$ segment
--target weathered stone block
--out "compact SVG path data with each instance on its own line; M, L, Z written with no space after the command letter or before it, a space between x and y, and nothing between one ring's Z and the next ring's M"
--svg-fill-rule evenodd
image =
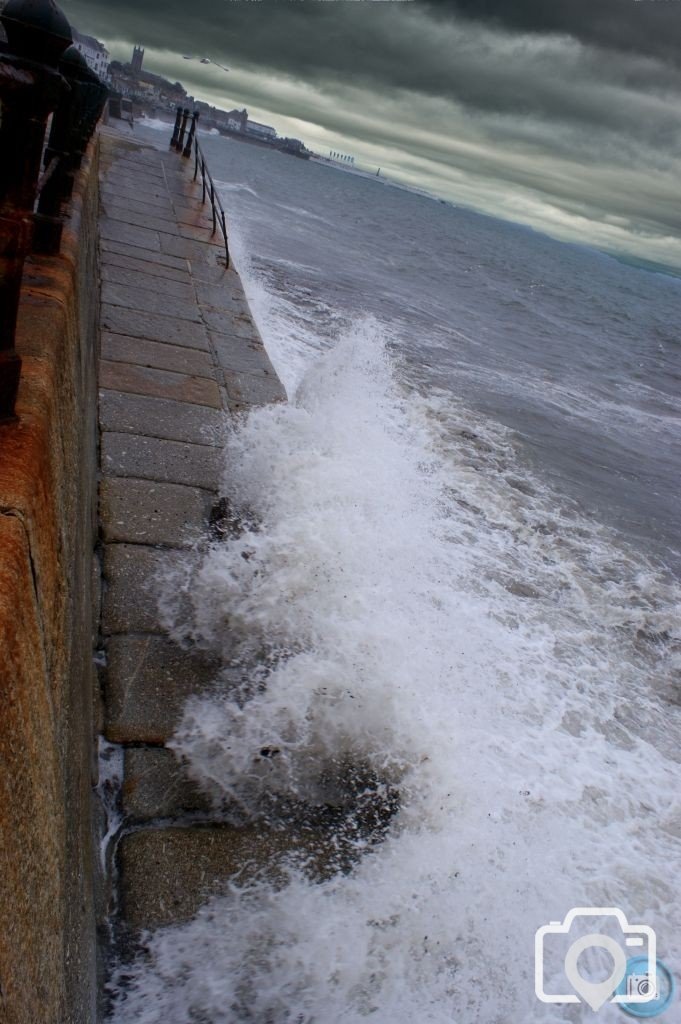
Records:
M102 436L102 467L105 474L185 484L216 491L220 468L219 452L216 448L201 444L189 444L123 433L113 433L105 432Z
M172 205L166 191L158 188L145 191L143 199L139 199L139 189L135 189L131 186L126 188L114 177L106 182L101 189L101 195L104 201L108 201L116 205L128 205L142 211L160 210L159 216L165 216L165 211L172 211Z
M214 658L195 648L183 649L165 636L122 636L113 637L108 641L105 680L106 735L112 742L163 744L173 735L188 697L209 690L213 685L219 671L219 664Z
M101 238L125 243L152 251L160 251L161 249L158 232L144 228L125 224L117 221L101 217L100 226Z
M211 331L224 334L234 335L256 341L260 341L257 329L249 313L236 307L234 311L225 311L203 306L202 311L203 321Z
M196 488L153 481L111 477L102 480L100 491L100 519L104 541L179 547L190 547L206 532L209 510L208 494Z
M161 252L174 256L192 260L203 260L206 255L206 249L214 245L217 234L211 239L210 231L207 228L205 242L182 237L175 234L159 233Z
M264 347L261 342L252 339L210 332L210 337L220 365L225 370L248 373L256 375L275 376L275 371Z
M188 268L187 259L178 258L168 254L163 254L156 250L151 250L136 246L129 243L114 239L100 238L100 247L103 253L120 255L148 263L154 267L162 267L184 271Z
M132 207L126 202L116 204L107 199L103 205L105 214L110 220L155 231L171 232L177 228L171 205L166 211L158 207L142 212Z
M224 414L208 407L146 396L103 390L100 394L100 424L104 431L136 434L189 443L217 446L221 444L225 423Z
M282 384L276 376L255 374L225 370L224 375L225 383L230 400L241 405L266 405L273 402L286 400L286 394Z
M167 268L158 268L161 273L155 273L153 268L139 261L144 269L139 266L133 269L118 265L107 259L101 267L102 282L111 283L126 289L142 289L164 295L172 294L175 300L181 301L187 304L195 304L196 300L193 288L187 275L182 279L178 271L169 271L176 277L169 277L162 272Z
M103 331L101 357L105 360L117 361L162 369L176 373L213 379L215 371L214 365L209 355L199 350L142 339L132 338Z
M118 334L175 344L197 349L208 350L208 339L205 327L201 324L185 320L179 320L170 316L128 309L118 305L111 305L104 303L102 307L101 324L102 328Z
M122 891L122 907L127 923L135 930L149 929L190 919L206 899L222 890L228 880L237 877L243 883L265 868L275 878L281 874L280 863L284 856L302 845L300 836L259 826L240 828L221 826L196 827L190 828L147 829L130 834L122 839L119 850Z
M148 395L220 409L222 405L218 388L214 380L204 377L196 377L181 373L126 362L102 360L100 367L100 383L102 387L112 390Z
M214 311L221 315L228 315L245 317L252 322L248 305L244 293L232 283L218 284L212 284L196 280L195 285L198 300L202 310Z
M201 320L193 297L188 300L174 290L172 285L167 284L165 288L157 287L153 289L144 287L144 281L138 279L136 286L121 284L105 279L102 284L102 302L131 310L173 317L178 320L197 322Z
M190 280L186 262L179 268L172 266L167 266L163 263L154 261L154 253L144 253L145 258L123 254L112 250L107 250L102 270L106 269L109 273L116 268L135 274L140 273L177 282L187 287Z
M102 631L105 635L130 632L141 633L164 633L160 604L164 581L172 573L179 570L188 556L180 551L126 544L107 544L104 549L103 576L105 585L102 602Z
M187 775L183 767L171 750L158 747L136 747L126 749L124 764L124 781L122 793L122 808L126 819L132 823L162 818L175 818L190 813L208 813L211 809L211 801Z

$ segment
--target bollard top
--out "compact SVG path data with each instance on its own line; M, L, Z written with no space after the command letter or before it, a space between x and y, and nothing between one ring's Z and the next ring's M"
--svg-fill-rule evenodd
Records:
M3 26L6 31L9 49L19 56L38 63L43 63L56 67L63 52L72 42L72 34L70 24L54 0L8 0L0 17Z
M59 63L59 69L66 78L71 79L84 80L99 83L100 79L89 67L85 59L76 46L72 44L62 54Z

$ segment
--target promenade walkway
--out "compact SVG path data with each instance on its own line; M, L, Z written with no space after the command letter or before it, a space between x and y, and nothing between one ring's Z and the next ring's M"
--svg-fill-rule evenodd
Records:
M225 417L245 408L286 398L253 324L237 272L225 269L220 235L210 238L210 208L200 205L200 187L191 182L193 165L174 152L158 152L109 127L102 129L101 221L100 524L102 575L101 642L102 733L123 751L122 826L115 853L115 892L109 893L123 941L141 929L188 918L218 882L232 873L255 852L260 860L270 841L254 828L234 829L212 819L206 799L189 782L165 744L173 732L186 698L212 684L219 667L205 652L176 645L164 631L159 610L159 578L198 540L210 538L210 514L218 499Z

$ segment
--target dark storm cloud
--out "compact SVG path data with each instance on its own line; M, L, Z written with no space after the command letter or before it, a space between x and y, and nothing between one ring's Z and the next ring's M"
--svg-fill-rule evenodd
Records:
M413 3L291 2L232 0L86 0L63 0L64 9L76 25L116 45L118 54L136 42L148 47L150 68L183 81L189 90L220 105L245 105L270 115L298 119L311 127L312 139L333 133L376 154L376 163L391 160L393 169L468 203L573 237L617 247L646 235L665 257L676 247L680 224L675 199L681 143L681 0L417 0ZM229 76L181 58L183 53L213 58L231 69Z
M252 3L227 0L198 0L190 6L178 0L152 0L143 5L125 0L113 6L101 0L65 4L82 20L100 25L100 32L111 38L148 40L153 33L155 45L180 52L186 49L247 67L261 68L309 80L351 80L375 89L398 89L452 99L472 109L530 113L545 118L613 127L651 125L642 97L672 91L681 92L681 71L649 59L568 48L559 40L547 41L540 50L511 35L463 30L447 6L443 25L442 6L407 4L355 3ZM633 10L653 3L626 2ZM673 117L658 129L672 131Z
M469 18L525 32L568 34L582 41L604 47L652 55L677 64L681 62L681 4L676 0L427 0L428 6L442 17L450 17L453 11Z

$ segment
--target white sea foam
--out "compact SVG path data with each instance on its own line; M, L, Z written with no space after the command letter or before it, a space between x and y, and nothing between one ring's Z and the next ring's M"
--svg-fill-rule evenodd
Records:
M140 127L147 128L158 131L162 131L169 132L172 136L173 123L169 121L143 116L142 116L138 122Z
M387 357L381 325L360 320L328 351L316 351L302 372L302 336L289 373L290 403L254 411L230 437L224 486L232 502L256 515L259 526L210 550L194 586L194 630L208 644L228 652L227 631L246 631L250 648L274 654L260 676L263 687L237 701L214 697L189 703L174 746L215 799L235 799L257 817L264 792L317 800L320 774L331 761L366 762L401 791L401 805L384 842L368 851L352 871L315 884L293 865L288 885L276 890L265 879L213 899L191 923L159 932L149 940L150 959L125 972L131 980L114 1016L119 1022L322 1024L370 1019L398 1024L419 1020L463 1024L592 1020L590 1008L546 1008L533 997L533 938L536 928L577 905L615 905L657 928L660 953L672 969L681 970L681 910L677 896L681 826L680 712L672 674L679 666L674 638L676 597L641 560L544 490L517 465L509 436L452 403L404 394ZM598 1020L621 1020L620 1010L606 1006ZM257 758L263 746L281 751L276 759Z
M259 165L252 172L258 191L235 205L230 242L254 314L291 403L256 411L229 436L224 493L253 516L254 528L211 549L193 586L193 619L180 625L244 668L257 654L263 659L246 690L189 704L174 743L193 774L214 797L257 819L272 814L271 796L322 801L327 764L366 763L401 793L384 841L366 849L352 871L315 883L293 862L287 886L276 889L264 878L215 898L190 922L152 935L147 960L127 970L127 997L117 1004L116 1023L177 1024L332 1024L358 1021L493 1024L593 1021L588 1007L544 1007L534 998L534 931L576 905L619 905L632 920L656 927L660 954L679 977L681 918L677 881L681 864L681 716L678 593L616 535L583 517L569 496L550 491L518 461L512 433L469 408L419 368L420 346L434 344L406 325L400 349L411 359L405 387L405 364L391 362L396 324L354 321L332 303L337 282L335 252L309 282L310 249L303 234L272 243L272 211L284 193L278 178L269 204ZM551 396L558 420L579 402L569 387L526 384L517 376L497 393L532 397L533 385ZM411 273L403 302L428 318L433 302ZM452 332L458 344L488 347L489 339L465 321ZM474 369L456 365L454 390L464 393ZM622 1021L620 1010L605 1006L598 1021ZM260 250L245 231L263 221ZM559 956L548 968L556 985L563 984ZM234 651L231 637L242 630L250 640ZM438 248L426 268L437 274ZM550 267L542 254L540 279Z

